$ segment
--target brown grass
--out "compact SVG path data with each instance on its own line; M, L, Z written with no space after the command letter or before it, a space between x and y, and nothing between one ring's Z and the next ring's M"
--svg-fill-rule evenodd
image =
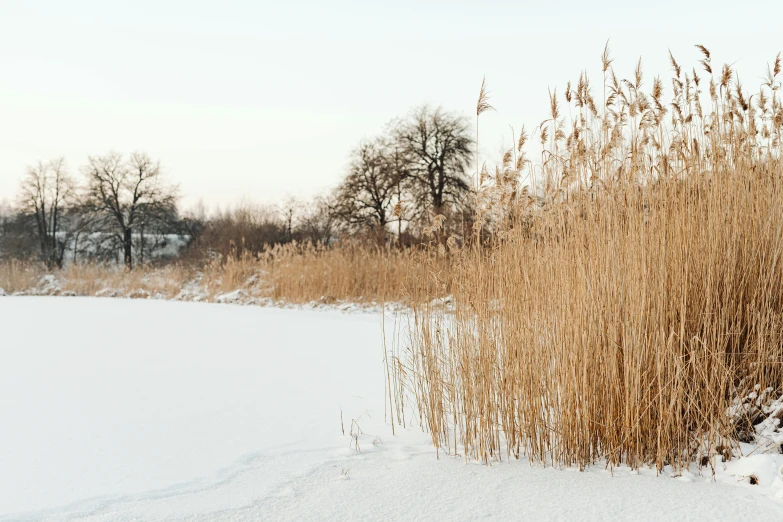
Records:
M347 243L333 248L304 245L277 246L258 256L245 255L216 259L199 268L179 263L160 267L139 267L131 271L113 265L73 264L60 271L50 272L41 264L12 262L0 264L0 287L9 293L43 294L147 298L151 297L207 301L226 300L233 302L266 304L279 303L301 304L315 302L326 304L348 302L369 305L389 301L402 302L425 292L427 296L435 290L410 286L410 281L422 279L416 272L419 263L412 262L413 257L424 255L413 250L386 249L358 244ZM48 275L55 276L54 285L42 279ZM238 295L229 298L224 294L241 291ZM448 262L443 256L440 263Z
M400 423L406 402L411 400L437 448L487 462L507 456L582 467L604 459L610 465L681 467L694 460L708 463L737 432L727 412L733 401L759 386L782 390L783 376L783 170L781 159L782 108L779 95L780 61L771 68L769 79L752 100L729 67L712 78L709 52L703 49L702 78L684 73L672 58L674 93L669 103L662 100L662 82L655 80L649 93L644 93L641 61L627 82L614 77L608 52L603 56L606 95L601 110L593 99L586 76L565 90L572 121L564 120L561 100L552 94L549 119L541 128L542 160L526 172L536 187L525 187L510 203L501 182L521 173L504 166L482 190L479 222L496 232L488 248L469 247L457 252L453 271L428 274L452 290L453 312L426 299L415 301L410 345L389 358L393 419Z

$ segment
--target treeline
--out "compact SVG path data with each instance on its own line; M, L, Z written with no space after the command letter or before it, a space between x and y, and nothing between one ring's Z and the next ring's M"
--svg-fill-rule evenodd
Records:
M62 158L28 167L20 186L15 205L2 219L0 230L0 254L4 258L38 258L50 267L62 267L69 252L74 259L85 258L103 261L120 260L131 269L136 259L140 263L167 238L183 235L182 226L187 224L179 217L177 187L166 183L159 163L142 153L134 153L126 157L117 153L91 157L82 169L82 179L78 180L68 170Z
M349 165L341 183L333 190L308 202L290 199L272 207L244 203L228 210L210 214L202 205L190 211L181 211L178 187L167 180L159 162L142 153L91 156L74 176L61 158L28 166L13 204L0 210L0 259L38 259L51 268L78 261L123 263L126 267L176 258L198 261L257 254L275 245L294 242L332 245L346 239L394 247L410 246L422 241L435 215L441 215L443 235L462 237L471 225L471 194L468 172L474 145L468 120L439 108L423 106L389 123L380 134L359 144L350 154Z

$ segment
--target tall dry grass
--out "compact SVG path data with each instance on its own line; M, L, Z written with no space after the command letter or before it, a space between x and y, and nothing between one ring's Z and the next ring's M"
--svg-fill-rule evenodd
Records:
M684 73L673 57L672 98L664 102L662 80L656 79L646 93L640 64L627 81L615 77L607 49L603 58L605 99L595 102L585 75L560 98L550 98L550 117L539 130L543 151L541 163L511 162L509 156L523 157L523 149L511 151L482 187L479 222L495 228L489 246L454 249L454 270L428 274L452 290L453 310L424 299L414 305L409 346L394 350L389 359L391 410L394 422L403 422L404 405L411 400L437 448L485 461L512 456L542 463L584 466L604 459L610 465L682 467L695 459L707 466L738 436L737 421L726 414L733 402L759 387L781 391L783 379L783 169L782 157L783 107L780 98L781 61L778 56L759 92L750 97L728 65L713 74L709 50L702 48L701 72ZM533 186L507 188L523 173L535 181Z
M9 261L0 264L0 288L9 293L19 292L36 286L40 280L43 271L42 267L29 263L17 261Z
M175 299L267 304L277 303L300 304L316 302L326 304L345 302L361 304L379 304L385 301L403 302L421 295L430 295L436 289L419 286L419 281L427 279L417 272L420 263L414 263L412 259L426 254L413 249L399 250L354 243L347 243L332 247L290 244L272 248L257 256L247 254L214 259L202 265L172 264L159 267L142 266L130 271L114 265L72 264L59 271L49 271L42 264L13 262L0 264L0 287L8 293L44 294ZM440 265L449 262L446 257L440 255Z

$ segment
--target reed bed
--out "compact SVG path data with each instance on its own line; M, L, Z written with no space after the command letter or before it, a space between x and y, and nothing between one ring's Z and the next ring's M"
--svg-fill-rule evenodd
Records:
M59 271L50 272L42 264L10 262L0 264L0 287L9 293L152 298L267 304L343 303L348 302L362 305L379 304L385 301L402 302L420 294L430 295L435 289L412 287L411 282L426 279L415 273L420 263L414 263L412 259L423 254L413 249L399 250L348 243L331 247L292 244L274 247L259 255L217 257L201 265L174 263L162 266L142 266L130 271L114 265L72 264ZM440 263L448 262L443 256Z
M486 462L514 456L539 463L584 467L595 464L683 468L695 460L701 466L715 466L715 459L728 457L742 425L757 421L729 415L733 403L760 389L780 396L783 380L783 169L780 156L783 109L780 99L781 60L778 55L759 91L751 97L729 65L713 70L709 51L703 47L699 70L685 73L672 56L672 95L664 102L662 80L655 79L649 92L644 91L641 61L627 81L615 76L607 48L603 56L604 98L596 103L585 75L561 97L550 97L550 117L539 129L543 152L539 163L524 159L524 136L492 174L483 170L476 241L461 249L452 241L453 269L447 272L430 271L427 275L452 290L449 308L429 299L414 300L408 345L393 348L388 356L390 411L394 422L405 422L404 408L411 403L437 449ZM479 240L488 228L493 232L482 248Z

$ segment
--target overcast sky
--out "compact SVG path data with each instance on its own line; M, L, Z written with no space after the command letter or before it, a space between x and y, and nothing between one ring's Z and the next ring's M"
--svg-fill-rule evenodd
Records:
M643 55L648 87L654 74L660 73L669 88L667 54L669 47L683 65L694 65L699 53L692 45L701 42L713 51L713 62L735 63L750 89L783 45L783 2L666 1L652 2L399 0L389 1L223 1L0 0L0 200L12 200L27 163L64 156L75 174L89 155L142 150L161 160L170 179L180 185L186 207L202 199L208 206L227 205L246 199L267 204L290 195L308 197L334 186L344 171L348 153L357 142L378 132L388 120L426 102L472 116L482 76L486 75L496 112L482 116L482 155L498 159L510 141L509 125L534 127L547 116L547 88L560 87L587 69L599 94L600 53L609 37L619 77L629 76L638 57Z

